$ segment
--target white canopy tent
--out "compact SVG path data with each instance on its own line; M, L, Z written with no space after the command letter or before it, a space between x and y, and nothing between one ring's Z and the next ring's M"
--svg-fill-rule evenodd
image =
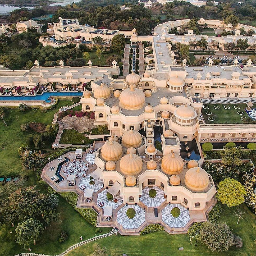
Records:
M113 185L114 186L109 187L108 192L115 196L116 195L117 195L120 190L121 185L116 181Z
M104 213L104 217L110 217L108 216L112 217L113 210L112 206L104 206L103 209Z
M92 189L87 188L87 189L84 190L84 197L87 198L92 198L94 190Z
M90 174L90 176L91 176L95 179L100 179L102 176L102 169L101 168L97 168L95 171Z

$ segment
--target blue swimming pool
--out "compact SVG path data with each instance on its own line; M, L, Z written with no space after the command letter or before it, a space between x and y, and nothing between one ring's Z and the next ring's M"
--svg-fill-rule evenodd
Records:
M73 92L67 91L69 92L44 92L44 93L40 95L30 96L0 96L0 101L46 101L44 102L49 103L51 102L50 97L80 97L84 94L81 92Z

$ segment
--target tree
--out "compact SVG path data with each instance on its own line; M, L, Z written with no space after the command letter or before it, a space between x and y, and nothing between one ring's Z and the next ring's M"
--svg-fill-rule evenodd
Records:
M256 150L256 143L250 143L247 145L247 149L254 150Z
M99 36L97 36L94 38L93 39L94 44L98 45L102 45L103 43L103 38Z
M32 219L34 218L30 218L18 224L17 228L15 229L16 233L16 238L17 243L24 246L29 246L31 245L37 241L39 237L41 232L42 232L43 228L42 224L37 220Z
M90 58L90 56L89 52L84 52L83 54L83 58L84 58L86 62L88 62Z
M101 59L102 55L102 50L98 47L96 51L96 54L99 60Z
M112 51L116 53L121 54L121 53L124 49L125 45L125 39L124 35L120 35L122 34L118 35L115 35L112 40L111 43L111 47Z
M213 150L213 146L212 143L208 142L205 142L202 146L202 148L204 152L208 152L212 150Z
M233 14L231 14L227 16L224 20L225 24L232 24L233 27L235 27L238 23L239 20L238 17Z
M233 142L230 142L226 143L227 144L223 147L226 148L232 148L236 147L236 144Z
M224 151L222 153L221 151L222 162L224 165L233 167L234 168L241 165L242 163L242 159L241 161L242 155L242 153L240 148L238 147L225 147ZM232 146L231 144L230 146Z
M249 39L238 39L237 42L237 48L241 50L245 50L249 47L248 40Z
M206 39L204 38L203 38L199 41L197 42L199 43L197 43L200 48L204 50L206 50L208 46L208 43Z
M202 224L202 227L200 233L200 241L206 245L211 251L227 251L230 247L234 245L234 236L227 224L223 223L216 223L206 222Z
M217 195L217 199L221 201L222 204L226 204L229 207L237 206L245 201L245 197L246 193L245 189L241 183L234 179L230 178L226 178L226 179L220 182L218 188Z
M182 60L185 59L189 60L189 45L181 44L179 44L179 49L180 57Z

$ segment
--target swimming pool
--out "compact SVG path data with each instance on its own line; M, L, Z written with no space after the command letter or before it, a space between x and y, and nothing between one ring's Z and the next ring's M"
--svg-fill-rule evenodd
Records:
M46 103L50 103L51 101L50 97L80 97L84 94L81 92L71 92L67 91L69 92L44 92L44 93L40 95L28 96L0 96L0 101L45 101Z

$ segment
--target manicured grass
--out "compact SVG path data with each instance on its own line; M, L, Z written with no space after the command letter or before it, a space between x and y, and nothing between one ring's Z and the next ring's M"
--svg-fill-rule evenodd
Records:
M248 208L244 205L241 205L238 209L243 212L243 218L237 223L238 217L236 208L225 208L222 213L220 221L225 222L230 226L234 233L240 236L243 240L244 245L241 249L232 248L230 251L221 253L212 252L202 245L190 245L189 238L187 235L170 235L164 232L158 232L140 236L113 236L97 241L100 246L106 248L108 255L121 255L125 253L128 255L146 255L144 256L153 255L151 256L159 255L164 256L175 255L194 255L198 256L211 255L231 256L236 255L255 255L256 249L256 216L250 212ZM69 253L68 256L79 256L90 255L93 251L93 243L81 247ZM178 251L179 247L183 247L184 251Z
M11 175L13 176L18 175L22 175L22 166L21 161L19 157L18 152L19 147L26 143L30 134L22 132L20 128L21 124L32 122L40 122L46 124L51 124L54 114L60 107L68 105L72 105L72 101L68 99L63 99L58 101L56 107L50 110L45 110L41 108L34 108L26 112L20 112L18 108L8 108L6 115L4 119L7 123L7 127L0 119L0 160L0 176L7 176Z
M109 66L109 65L106 60L111 56L114 54L112 53L102 53L102 55L100 59L98 57L96 53L97 52L89 52L90 56L90 60L92 61L92 65L95 66Z
M85 134L80 133L77 131L73 129L69 129L71 130L64 130L62 135L61 138L60 143L63 144L71 144L78 145L91 144L89 143L93 142L86 137L85 138Z
M203 29L202 33L200 34L210 36L215 36L215 34L214 29L210 28L206 28L208 29Z

